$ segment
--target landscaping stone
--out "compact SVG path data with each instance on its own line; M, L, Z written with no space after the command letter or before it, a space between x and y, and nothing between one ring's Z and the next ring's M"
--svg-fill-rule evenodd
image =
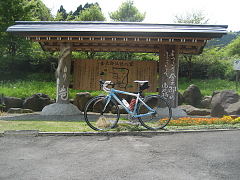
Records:
M212 100L212 96L204 96L204 97L200 103L200 106L204 108L209 108Z
M226 107L225 110L228 116L229 115L240 115L240 101L237 102L232 104L228 104L230 105Z
M183 117L187 117L187 113L183 110L180 108L172 108L172 118L176 119L179 118ZM165 112L167 112L166 110Z
M11 108L6 112L9 113L13 114L16 113L21 113L19 114L24 113L33 113L33 110L29 109L15 108Z
M191 105L182 105L177 107L180 108L186 112L188 116L189 115L198 116L203 116L210 115L211 111L212 110L208 109L197 108Z
M200 91L198 87L196 85L192 84L188 87L189 88L185 90L183 94L184 99L185 103L195 106L197 106L201 100L201 96L202 96Z
M205 109L195 108L188 112L188 115L201 116L205 116L210 115L211 111L210 109Z
M127 111L120 105L118 105L120 114L127 114ZM113 108L111 109L112 113L116 114L114 113L116 113L116 109Z
M23 108L26 109L32 109L34 111L40 111L47 105L54 103L54 100L50 98L50 96L46 94L41 93L37 93L25 99L23 103Z
M184 102L184 98L182 94L178 91L178 105L182 105Z
M211 116L216 117L222 117L225 115L239 115L240 113L240 104L239 100L240 98L237 92L236 92L232 90L225 90L221 92L214 95L211 102Z
M23 100L21 98L9 97L4 97L4 102L6 106L4 110L7 111L11 108L22 108L23 106Z
M97 112L98 113L102 112L103 109L105 105L106 101L106 99L101 99L97 100L95 103L94 101L93 108L93 112ZM110 112L110 111L112 107L110 105L108 106L107 107L107 108L105 112L108 112L106 113Z
M85 106L87 103L92 97L92 95L88 92L80 92L82 93L77 93L73 103L79 110L83 111Z
M191 105L181 105L177 107L183 110L187 113L193 110L195 107Z

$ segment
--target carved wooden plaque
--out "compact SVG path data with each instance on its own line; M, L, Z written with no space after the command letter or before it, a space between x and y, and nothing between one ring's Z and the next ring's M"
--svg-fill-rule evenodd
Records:
M115 89L132 92L137 92L139 87L139 83L134 83L135 80L148 80L151 87L144 92L156 92L157 76L157 70L158 62L154 61L139 61L117 60L103 60L81 59L76 59L74 63L74 70L73 87L74 89L89 90L101 90L99 84L99 79L106 80L110 80L116 84Z

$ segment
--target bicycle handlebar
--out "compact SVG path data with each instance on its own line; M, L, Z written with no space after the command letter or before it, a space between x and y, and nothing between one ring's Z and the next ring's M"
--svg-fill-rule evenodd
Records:
M114 88L115 84L116 83L111 83L111 81L104 81L100 79L99 82L101 83L99 84L103 89L104 91L108 93L109 91L110 93L110 89L106 87L109 85L113 86L111 87ZM149 88L150 86L148 85L148 81L139 81L137 80L133 82L140 83L140 88L139 86L140 91L142 91Z
M114 88L115 84L116 83L111 83L111 81L102 81L101 79L99 80L100 84L99 84L103 89L104 91L108 93L109 91L110 93L110 89L106 87L109 85L113 86L111 87Z

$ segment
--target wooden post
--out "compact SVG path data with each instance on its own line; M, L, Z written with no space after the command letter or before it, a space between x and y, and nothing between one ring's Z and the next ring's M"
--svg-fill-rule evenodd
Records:
M172 108L176 108L178 105L178 72L179 62L178 58L179 52L179 47L176 45L161 45L160 48L159 55L160 59L159 64L159 94L165 97L170 103L172 107Z
M72 52L72 43L67 43L63 42L62 44L61 42L60 54L58 63L58 67L56 71L56 75L57 87L57 92L56 103L67 104L71 103L70 102L69 97L69 93L70 75L71 62Z

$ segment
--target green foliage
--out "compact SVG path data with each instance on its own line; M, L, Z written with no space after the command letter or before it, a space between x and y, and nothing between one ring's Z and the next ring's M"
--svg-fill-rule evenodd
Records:
M41 0L32 0L28 2L33 5L34 8L31 9L31 13L34 21L52 21L53 19L53 15L52 17L51 12L49 8L47 7L46 6Z
M220 38L215 38L209 41L208 42L206 47L211 47L211 46L223 48L229 44L234 40L237 39L238 36L240 36L240 32L229 32L229 33L225 35Z
M96 8L91 9L91 13L94 13L92 14L87 13L89 12L84 12L84 17L80 17L84 20L82 21L103 21L105 20L105 18L102 13L100 16L99 9L101 13L101 9L100 7L98 3L97 2L95 3L87 3L83 6L81 5L77 7L76 11L72 12L71 10L68 14L67 12L62 5L60 7L55 18L54 17L54 21L79 21L79 15L81 15L83 11L84 11L93 6L99 7L99 8L100 9ZM89 15L90 15L90 17L86 17ZM104 20L102 20L103 18ZM102 16L104 17L101 17ZM91 20L92 19L94 20ZM98 20L99 19L101 20Z
M36 46L36 43L32 43L26 40L22 37L15 36L11 34L6 32L7 28L15 23L15 21L20 21L43 20L52 20L52 16L49 9L43 4L41 0L30 0L32 1L24 0L6 0L4 1L0 1L0 62L1 66L0 67L1 79L7 78L13 74L17 74L16 78L20 74L22 74L18 72L23 72L27 71L29 72L34 71L33 62L34 61L41 59L42 55L46 53L41 50L39 51L36 51L40 49L40 45Z
M240 56L240 35L238 38L232 41L232 43L231 43L225 48L228 54L228 55L232 56L236 55Z
M140 13L138 9L134 6L134 2L132 1L126 1L125 3L124 1L117 11L111 12L109 14L111 19L115 21L128 22L141 22L145 19L146 13Z
M180 54L179 61L179 77L185 77L189 79L193 78L194 79L209 79L218 78L223 79L234 80L235 78L235 72L233 69L233 62L234 58L227 56L224 50L219 50L219 48L205 48L202 54L200 55L195 55L191 57L191 66L189 66L189 60L185 58L187 56L181 55Z
M65 20L66 20L68 15L66 11L61 4L59 11L58 9L57 14L61 14L61 15L64 21Z
M81 14L74 19L76 21L105 21L106 19L99 6L100 5L94 4L96 5L90 6L90 7L86 9L81 11Z

